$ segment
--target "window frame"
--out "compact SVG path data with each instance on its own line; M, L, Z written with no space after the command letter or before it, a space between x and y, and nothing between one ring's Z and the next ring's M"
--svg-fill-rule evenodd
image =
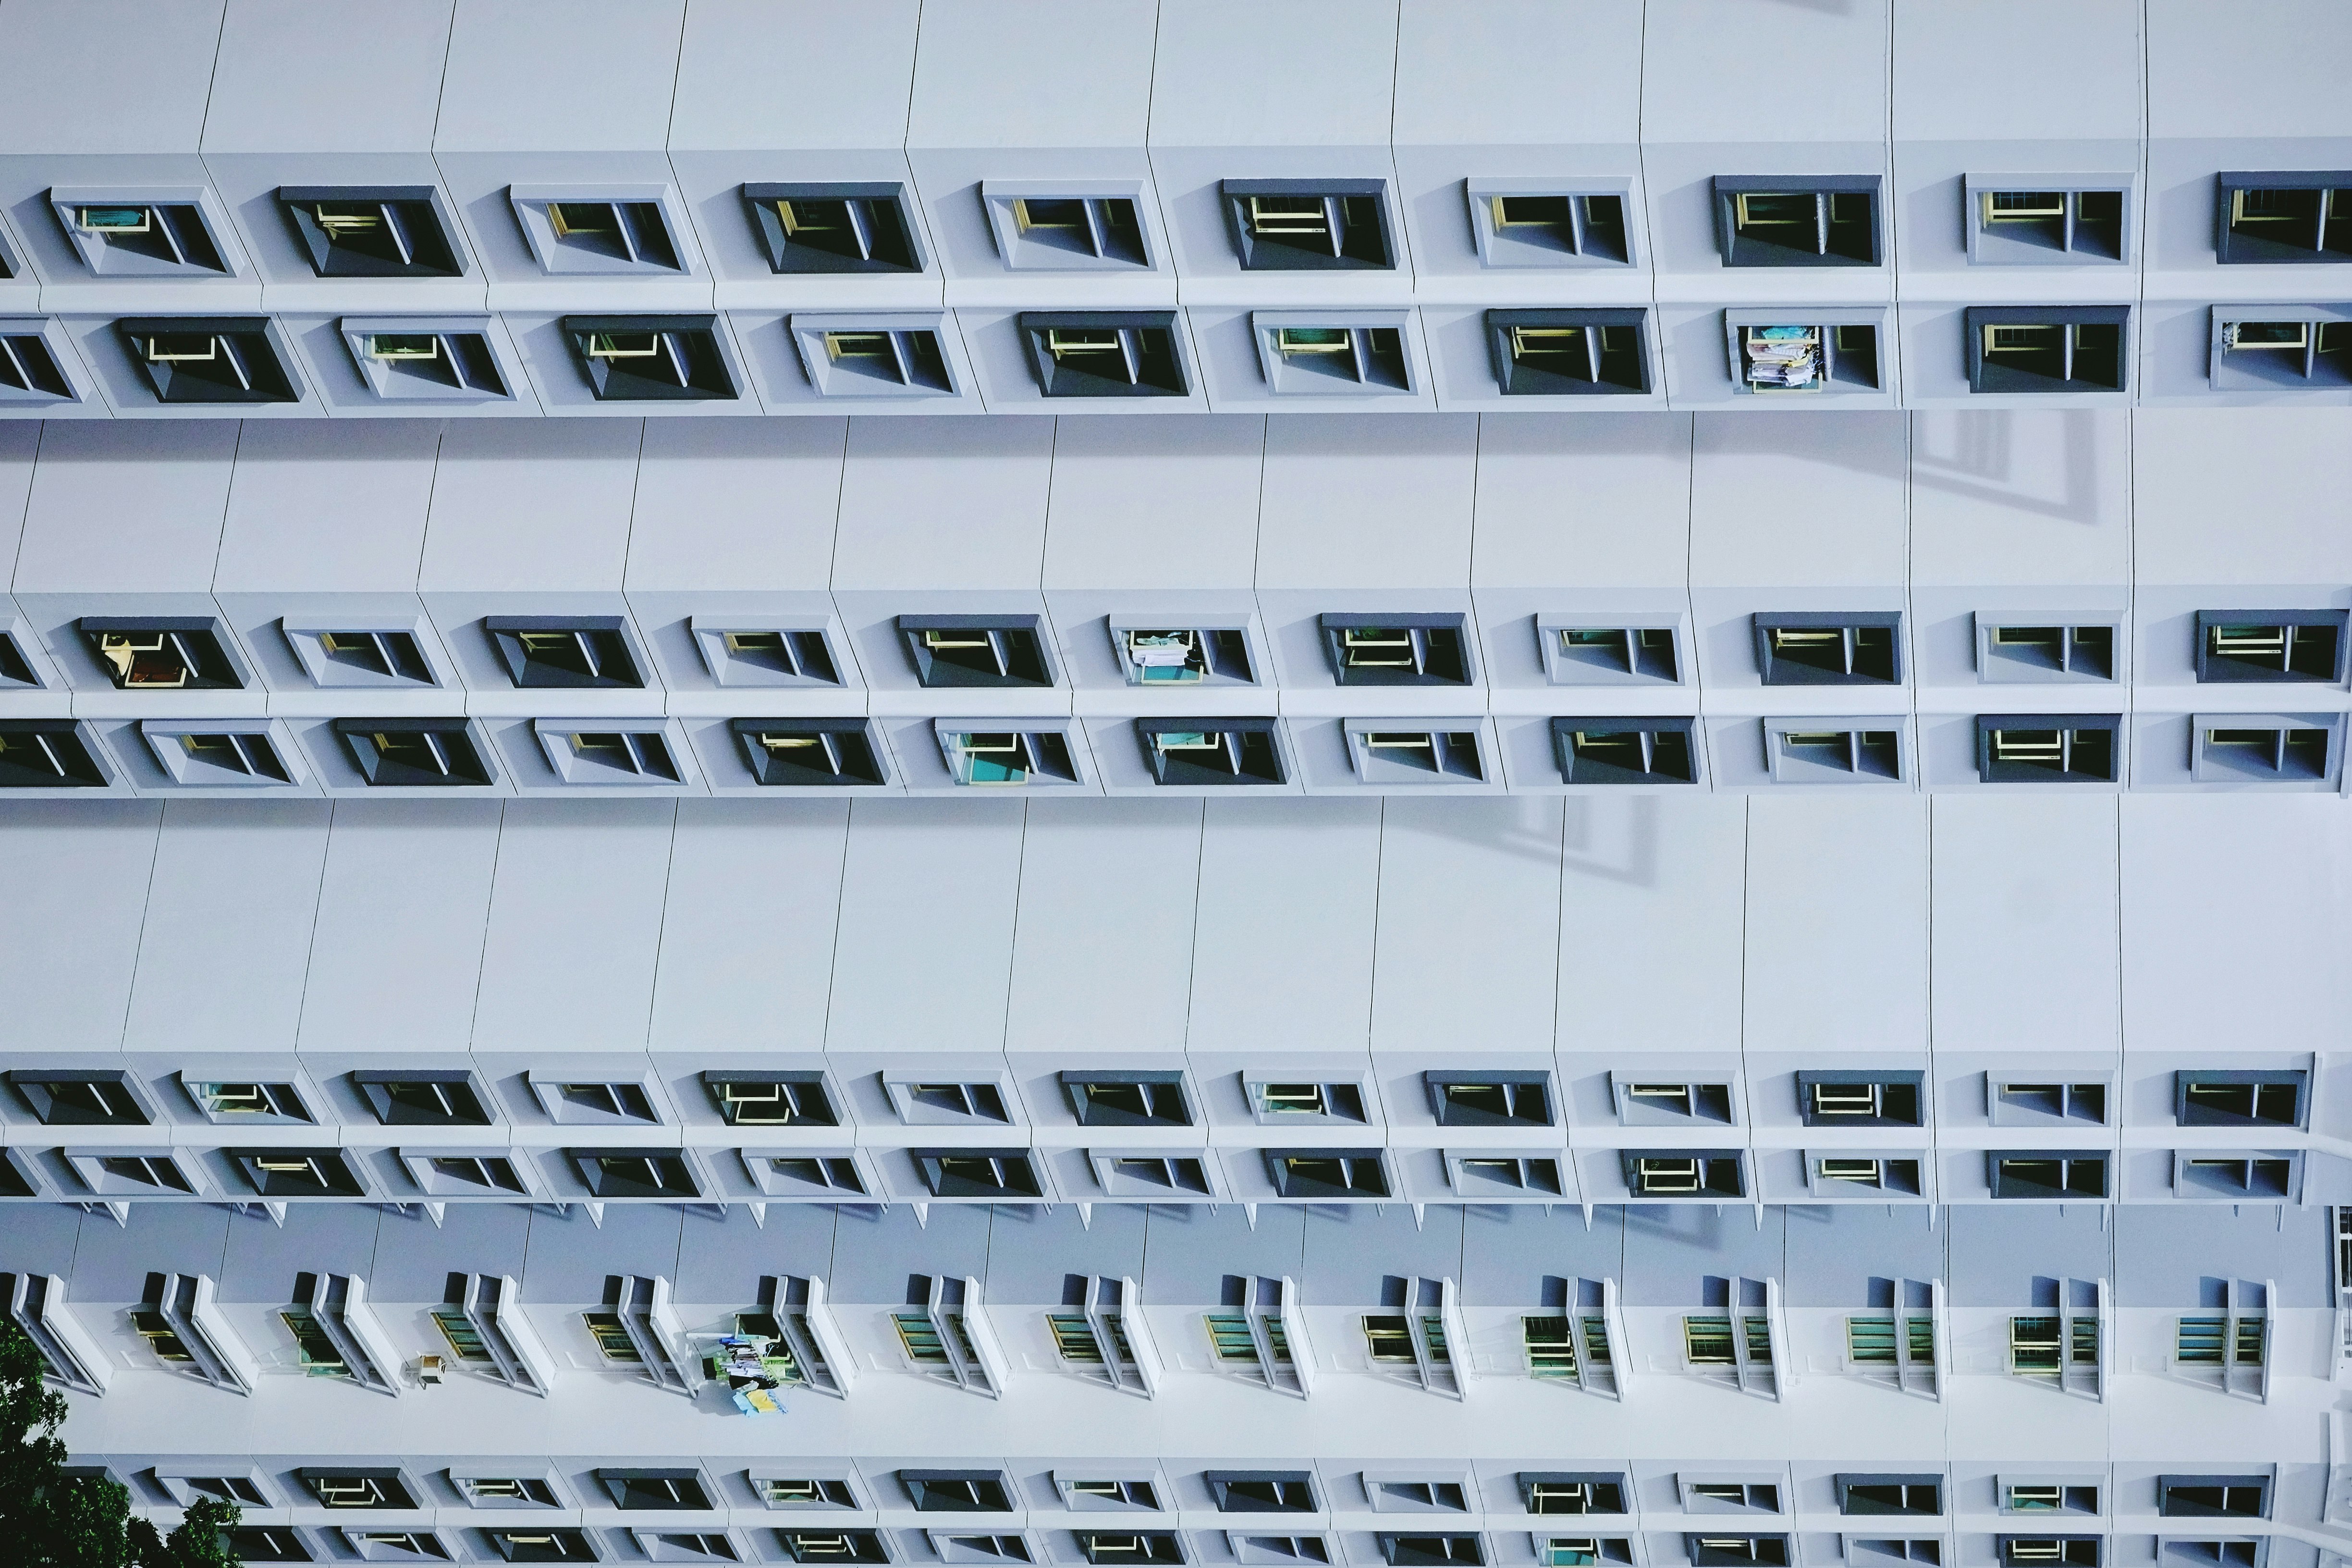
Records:
M1978 782L1989 784L2079 784L2108 788L2121 787L2126 764L2125 716L2120 713L1979 713L1975 717L1974 734ZM2059 735L2061 770L2042 769L2036 763L1996 757L1997 736L2012 731L2037 731L2048 730ZM2104 774L2074 769L2074 750L2083 733L2105 734L2108 756Z
M1714 175L1710 185L1718 262L1723 268L1879 268L1886 260L1885 178L1879 174L1860 174ZM1742 232L1743 198L1764 195L1811 195L1814 200L1819 249L1810 253ZM1828 230L1833 224L1835 197L1866 195L1869 205L1866 258L1829 250Z

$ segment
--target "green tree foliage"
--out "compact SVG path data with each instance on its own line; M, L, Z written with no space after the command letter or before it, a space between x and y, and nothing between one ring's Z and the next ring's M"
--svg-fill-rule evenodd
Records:
M103 1476L68 1473L67 1446L56 1436L68 1408L62 1396L44 1387L44 1359L29 1337L16 1324L0 1320L0 1540L14 1568L238 1568L225 1534L242 1516L236 1505L207 1500L190 1508L183 1523L165 1538L146 1521L131 1519L128 1489Z

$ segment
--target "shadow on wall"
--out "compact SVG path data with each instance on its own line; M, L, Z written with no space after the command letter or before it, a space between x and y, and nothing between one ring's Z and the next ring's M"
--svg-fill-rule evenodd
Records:
M2018 459L2016 414L2011 411L1956 412L1913 417L1912 482L2013 510L2090 525L2098 521L2099 504L2095 413L2081 409L2064 411L2054 422L2059 452L2036 454L2022 468L2042 489L2056 476L2056 495L2022 490ZM2037 422L2036 428L2051 428L2051 424Z

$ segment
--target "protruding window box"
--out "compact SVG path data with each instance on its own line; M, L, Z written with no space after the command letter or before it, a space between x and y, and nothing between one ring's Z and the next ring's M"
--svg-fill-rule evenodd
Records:
M170 405L257 405L301 402L305 391L277 324L264 315L230 317L145 317L119 320L115 330L129 356L160 403Z
M1637 309L1496 310L1486 311L1485 323L1495 375L1504 395L1545 396L1644 395L1653 391L1646 310Z

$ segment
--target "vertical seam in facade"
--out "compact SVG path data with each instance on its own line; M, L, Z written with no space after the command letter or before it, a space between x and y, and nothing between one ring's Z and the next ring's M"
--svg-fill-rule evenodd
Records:
M155 874L161 853L161 837L171 802L167 799L158 802L148 870L142 904L139 935L134 943L133 959L118 1035L118 1049L128 1049L128 1020L135 1005L143 953L144 937L152 913Z
M327 802L326 841L322 847L317 882L314 891L310 940L306 945L304 970L298 1000L297 1013L291 1049L299 1051L301 1044L303 1025L307 1017L310 982L319 940L320 915L323 905L323 888L334 840L335 820L341 800L331 797Z
M647 994L647 1016L645 1033L646 1048L650 1051L655 1048L654 1037L666 937L667 908L674 876L679 812L682 803L681 797L672 797L669 802L671 818L667 848L665 858L664 886L653 938L654 957Z
M499 868L502 862L506 827L504 814L509 803L502 800L499 804L499 826L483 917L479 955L478 960L474 1002L469 1013L466 1047L470 1054L475 1048L481 995L487 973L488 944L494 921Z
M820 1038L822 1049L832 1049L830 1028L832 1005L838 980L841 935L845 908L850 860L850 844L861 803L854 797L842 802L844 810L841 821L841 853L836 873L836 887L832 941L826 979L824 1012Z

